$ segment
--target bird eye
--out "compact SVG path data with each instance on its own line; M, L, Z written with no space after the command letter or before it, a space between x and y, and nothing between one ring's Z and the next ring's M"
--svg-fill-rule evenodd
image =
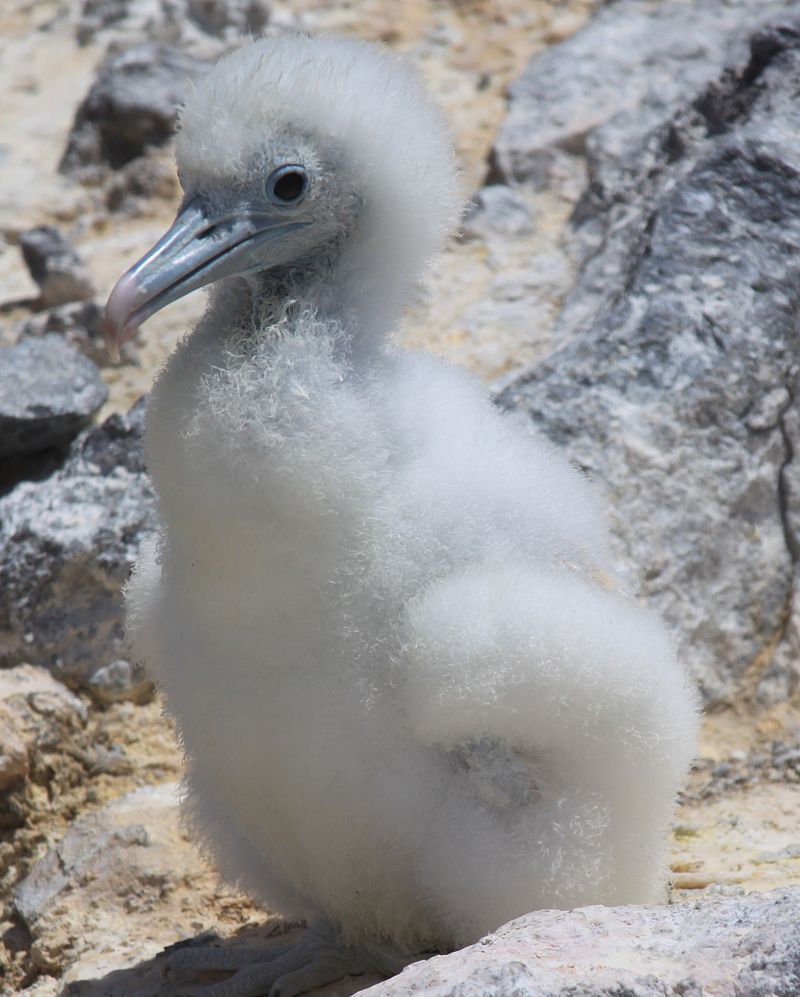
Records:
M287 204L297 202L305 194L308 184L308 179L305 170L300 165L284 165L273 172L268 179L266 185L266 192L269 199L277 204Z

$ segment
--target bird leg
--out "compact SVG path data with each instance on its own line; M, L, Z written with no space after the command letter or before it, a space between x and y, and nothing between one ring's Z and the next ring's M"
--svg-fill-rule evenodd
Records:
M188 946L172 950L162 955L168 975L208 971L232 971L230 978L205 986L201 997L291 997L339 980L345 976L379 973L385 976L393 975L420 957L403 954L388 945L352 948L344 946L337 940L335 930L326 922L317 922L309 928L298 942L288 945L276 945L259 949Z

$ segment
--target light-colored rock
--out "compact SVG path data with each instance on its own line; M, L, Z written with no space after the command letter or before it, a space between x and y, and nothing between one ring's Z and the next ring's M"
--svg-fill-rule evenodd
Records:
M0 669L0 828L15 827L24 821L28 802L29 788L26 784L30 778L41 781L54 778L55 773L46 774L48 766L45 756L52 752L63 751L71 744L81 750L85 742L84 733L89 713L82 701L44 669L25 664L9 669Z
M143 409L141 405L125 416L115 416L76 439L63 468L42 482L22 482L0 501L0 662L5 666L28 660L50 668L54 674L74 684L86 683L97 669L124 656L122 589L142 538L154 524L154 499L145 471L142 450Z
M482 188L477 193L466 211L462 225L462 232L465 237L479 236L496 232L517 236L531 232L534 225L534 217L530 207L522 197L510 187L500 184L491 184Z
M0 793L22 780L28 771L29 751L20 731L14 715L4 704L0 704Z
M81 0L75 28L76 39L81 46L97 41L97 37L112 33L115 40L142 42L148 38L159 41L174 41L175 37L165 37L163 33L164 7L162 0Z
M800 297L800 121L795 95L800 77L800 23L782 15L749 39L749 56L674 111L671 122L645 138L635 154L633 139L622 171L602 173L608 183L591 187L576 219L601 233L556 328L564 346L500 393L500 404L524 410L577 463L602 483L609 497L621 573L628 588L645 596L671 625L710 705L741 696L772 700L795 692L798 666L791 649L795 623L795 568L800 548L797 532L800 490L794 458L800 444L795 400L800 350L796 318ZM681 3L687 36L704 3ZM627 4L614 4L604 15L626 14ZM657 35L663 21L654 14L650 29Z
M175 783L156 787L145 787L121 797L97 811L77 819L62 840L36 864L15 891L14 906L32 937L32 956L34 967L49 972L62 972L66 966L81 959L82 972L87 973L99 962L111 969L117 953L116 968L154 956L165 944L179 936L180 914L175 905L160 901L186 881L194 878L208 887L207 872L198 854L187 845L179 826Z
M105 705L113 702L126 701L141 703L150 701L154 693L154 686L142 667L123 659L117 659L94 671L87 683L89 690L98 701Z
M16 455L34 453L48 447L65 445L83 429L106 401L108 393L96 366L57 335L50 335L0 349L0 458Z
M661 907L589 907L571 911L542 911L519 918L467 949L414 964L398 976L363 992L365 997L607 997L701 997L705 994L731 997L794 997L800 990L800 887L763 894L709 899Z
M50 750L74 741L85 728L88 714L85 705L62 684L54 679L46 670L28 665L22 665L15 668L0 671L0 827L15 826L21 818L21 810L17 801L10 803L7 794L11 791L23 790L26 779L30 776L32 764L40 760L42 755Z
M179 992L201 996L207 981L189 979L179 987L165 978L163 964L154 959L163 949L177 941L226 934L235 926L245 932L242 942L259 947L266 943L279 925L238 895L221 887L180 824L177 783L138 788L73 821L65 835L35 864L13 893L15 910L30 935L29 973L44 972L58 978L42 984L41 996L98 997L167 997Z
M777 12L791 12L792 2L733 2L714 0L691 3L650 0L621 0L602 9L587 27L563 43L533 58L521 76L509 88L509 111L494 145L493 160L496 175L505 181L547 186L564 155L582 155L588 134L617 115L630 112L630 125L640 138L670 115L675 105L689 100L718 77L728 62L747 55L749 34Z

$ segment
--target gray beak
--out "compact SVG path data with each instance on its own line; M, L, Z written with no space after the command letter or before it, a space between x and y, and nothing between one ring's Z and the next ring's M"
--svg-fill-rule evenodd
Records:
M133 336L143 322L166 305L199 288L226 277L270 265L256 252L262 245L302 226L302 222L290 222L279 212L241 212L213 217L202 197L194 197L179 213L174 223L153 248L119 279L109 297L106 307L104 331L107 347L112 357L118 357L120 347Z

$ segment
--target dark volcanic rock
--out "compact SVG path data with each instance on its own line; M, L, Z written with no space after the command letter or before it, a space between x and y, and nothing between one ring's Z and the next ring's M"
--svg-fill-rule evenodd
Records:
M87 424L107 399L108 392L95 365L64 342L60 336L50 335L0 350L0 457L31 453L68 442Z
M20 236L20 246L26 264L33 278L39 286L41 307L51 307L88 298L95 294L92 282L82 261L65 237L56 227L44 225L22 232Z
M72 685L87 684L96 670L124 657L122 589L142 537L155 525L155 501L144 468L142 448L143 407L140 403L124 416L113 415L100 426L85 432L76 440L62 469L43 482L24 482L0 500L0 665L9 666L25 660L45 667Z
M79 108L60 168L62 172L71 172L99 164L119 168L144 153L149 147L163 145L174 133L179 108L184 101L190 82L208 63L167 44L142 44L107 57L99 68L94 82Z
M770 702L794 693L800 676L800 620L795 581L800 545L798 530L800 510L800 411L797 404L800 346L800 19L773 15L773 24L748 36L746 53L693 94L681 89L671 116L643 135L635 114L625 112L587 138L591 184L576 213L575 222L587 262L560 318L561 349L502 391L499 404L527 411L544 432L604 485L611 503L616 546L628 585L645 596L670 623L710 705L743 693ZM683 11L685 36L693 37L695 18L719 7L723 13L764 14L772 5L708 4L664 4L651 25L657 39L667 12ZM619 2L601 15L624 20L650 5Z

